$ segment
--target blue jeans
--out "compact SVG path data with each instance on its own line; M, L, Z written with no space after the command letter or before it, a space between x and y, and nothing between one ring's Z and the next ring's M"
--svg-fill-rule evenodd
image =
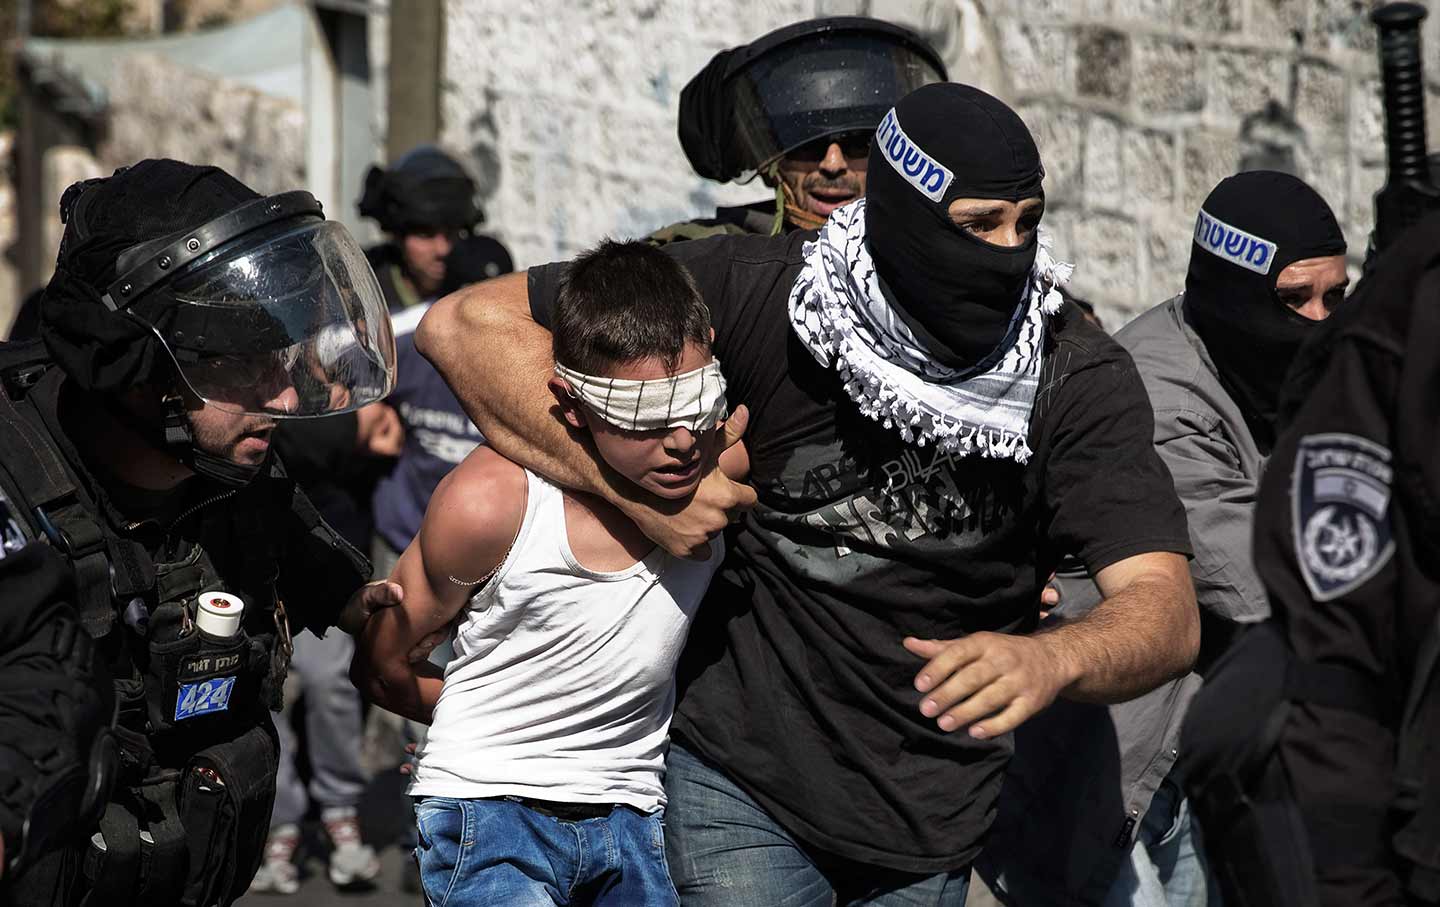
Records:
M667 810L666 853L684 907L952 907L964 907L970 869L932 875L917 875L863 865L811 850L800 844L722 772L673 742L666 765Z
M1128 859L1122 866L1104 901L1104 907L1203 907L1218 904L1219 899L1201 849L1198 830L1189 810L1188 802L1174 782L1167 778L1156 792L1146 813Z
M1219 905L1219 896L1205 862L1198 830L1182 792L1172 779L1166 778L1154 795L1142 821L1135 840L1099 905L1103 907L1202 907ZM986 875L1000 903L1014 907L1052 907L1076 903L1076 895L1049 879L1039 878L1010 866L997 878Z
M664 838L661 813L647 815L619 806L607 817L575 821L560 820L508 799L461 799L428 797L418 800L415 808L419 841L416 852L428 907L469 907L473 905L504 905L508 907L549 907L553 905L594 905L598 907L673 907L679 903L664 860Z

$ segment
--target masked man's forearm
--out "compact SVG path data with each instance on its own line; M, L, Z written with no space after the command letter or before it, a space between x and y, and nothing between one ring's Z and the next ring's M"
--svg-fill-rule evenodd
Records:
M1135 556L1103 570L1097 578L1107 598L1082 617L1035 636L1049 646L1057 658L1069 662L1075 679L1061 694L1066 698L1090 702L1111 703L1129 700L1187 672L1193 664L1199 647L1199 614L1185 559L1179 555L1155 553Z

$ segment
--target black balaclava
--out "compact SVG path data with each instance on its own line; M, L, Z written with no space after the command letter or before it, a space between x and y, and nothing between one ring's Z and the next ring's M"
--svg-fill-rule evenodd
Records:
M1281 303L1274 290L1280 273L1295 261L1345 254L1346 242L1330 207L1308 184L1289 174L1272 171L1249 171L1223 179L1207 197L1197 218L1185 288L1184 309L1187 320L1201 338L1218 371L1220 380L1238 404L1260 449L1267 452L1273 443L1278 403L1283 382L1294 356L1319 325Z
M421 145L405 153L386 170L374 165L367 174L362 196L358 203L358 211L362 216L375 219L385 232L398 234L436 228L471 229L483 220L483 213L476 201L475 183L457 161L433 145Z
M1039 152L1027 127L1009 106L978 89L957 83L936 83L910 92L882 121L871 143L866 212L867 241L881 281L897 312L939 364L964 371L985 364L1001 348L1015 323L1023 289L1036 256L1037 240L1034 232L1020 247L1008 248L988 243L960 229L949 219L948 206L957 198L1020 200L1041 195L1043 172Z
M200 226L260 196L221 169L166 160L145 160L105 178L74 184L62 196L60 210L65 227L54 275L46 288L41 307L41 335L50 354L72 384L87 392L110 396L137 384L178 385L180 380L158 337L138 319L108 309L100 296L117 277L117 260L125 250ZM167 399L166 425L142 425L116 404L114 414L155 444L165 448L196 472L229 485L243 484L255 476L261 467L240 466L195 447L179 395ZM164 305L162 297L152 300L141 298L134 306Z

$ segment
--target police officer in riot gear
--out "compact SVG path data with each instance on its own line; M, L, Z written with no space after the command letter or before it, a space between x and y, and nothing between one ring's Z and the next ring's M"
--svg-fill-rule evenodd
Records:
M45 543L62 555L72 573L79 624L114 678L116 758L113 788L95 823L79 826L17 878L13 898L25 904L228 904L245 891L260 859L275 784L276 738L269 711L279 707L293 628L360 630L372 609L397 602L399 589L387 584L365 584L370 564L321 520L268 449L277 422L347 412L385 396L393 382L394 343L383 297L358 245L305 191L263 198L218 168L151 160L69 188L60 202L65 235L41 309L41 344L0 345L0 483L29 541ZM238 622L208 623L196 615L200 598L243 609ZM10 601L11 579L0 579L0 599ZM4 724L0 738L19 732Z
M434 299L467 284L509 273L514 268L507 248L494 238L474 232L485 216L477 201L475 183L458 162L434 145L421 145L408 151L387 168L371 167L358 206L360 215L374 219L389 236L389 241L366 250L392 311Z
M914 88L948 79L944 63L924 40L906 28L866 17L834 17L805 21L778 29L747 45L720 52L682 89L678 130L682 147L696 174L716 182L747 182L757 176L774 191L773 198L743 206L718 208L714 217L671 225L652 234L651 241L660 243L726 233L775 235L788 230L819 228L835 209L864 195L870 137L886 111Z

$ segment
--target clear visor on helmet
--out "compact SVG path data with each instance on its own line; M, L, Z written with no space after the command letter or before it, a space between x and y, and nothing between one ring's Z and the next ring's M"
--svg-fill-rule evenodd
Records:
M166 303L158 308L140 303L132 310L150 325L170 353L186 386L200 399L223 411L283 418L307 418L350 411L386 397L394 384L396 343L380 287L360 248L344 227L336 222L309 219L283 222L246 235L193 262L158 291Z
M886 112L914 89L943 79L931 61L909 45L888 36L840 33L813 39L802 49L785 49L758 58L734 78L730 87L735 108L737 160L754 161L757 172L795 148L822 138L850 133L872 134Z

